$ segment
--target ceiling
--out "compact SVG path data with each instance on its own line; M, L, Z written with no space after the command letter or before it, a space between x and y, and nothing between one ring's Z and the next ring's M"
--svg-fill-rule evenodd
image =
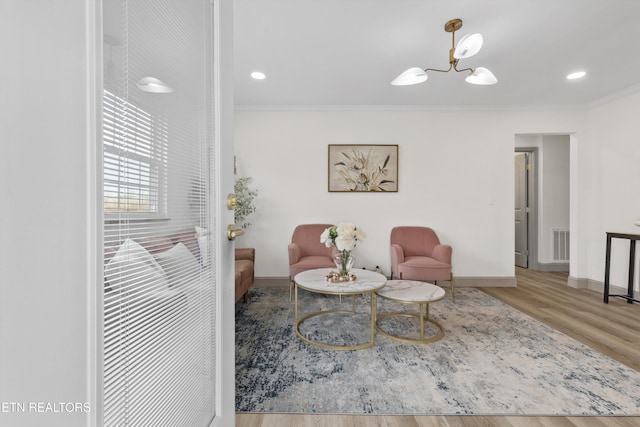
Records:
M241 108L388 106L408 107L449 106L487 106L492 107L535 106L585 106L618 92L633 89L640 83L640 56L631 49L640 38L640 1L636 0L234 0L234 45L235 103ZM481 33L484 38L483 48L475 57L460 60L460 68L483 66L488 68L498 77L498 84L491 86L475 86L464 82L466 73L430 73L428 82L411 86L391 86L389 82L408 67L448 68L448 52L451 47L451 34L444 31L444 23L453 18L463 19L463 26L456 34L456 42L469 33ZM587 77L569 82L564 76L576 70L587 71ZM256 70L264 72L268 77L260 81L251 78L250 73Z

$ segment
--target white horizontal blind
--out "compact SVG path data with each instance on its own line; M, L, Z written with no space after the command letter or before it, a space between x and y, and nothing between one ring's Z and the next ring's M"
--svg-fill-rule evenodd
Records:
M164 214L165 202L163 195L166 191L166 158L168 130L167 123L160 117L156 117L106 90L103 97L104 184L104 213L132 212L151 216Z
M127 212L149 215L165 215L166 171L168 135L167 123L160 117L156 117L106 90L103 97L104 184L104 211L108 214Z
M206 0L103 0L104 51L103 143L104 189L104 283L103 426L208 426L215 415L215 293L212 251L211 212L213 119L210 78L212 51L210 2ZM137 84L142 77L153 77L161 80L174 90L169 93L150 93L141 90Z

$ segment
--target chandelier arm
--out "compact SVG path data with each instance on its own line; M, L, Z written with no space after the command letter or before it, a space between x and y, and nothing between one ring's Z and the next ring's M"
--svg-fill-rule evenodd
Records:
M441 72L445 73L451 71L453 67L453 63L452 65L451 63L449 68L445 70L439 69L430 68L424 69L425 72L430 71Z
M457 72L471 71L470 72L472 75L474 71L475 71L475 69L470 67L469 68L461 69L457 69L456 64L457 66L457 62L453 64L452 65L453 69Z

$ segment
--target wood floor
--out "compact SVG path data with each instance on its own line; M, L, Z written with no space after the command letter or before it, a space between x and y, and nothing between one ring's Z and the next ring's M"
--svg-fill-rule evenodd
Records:
M587 290L575 289L567 287L567 273L543 273L517 268L518 288L481 288L488 294L626 365L640 372L640 304L627 304L625 300L613 297L606 306L602 301L602 294ZM640 417L570 417L508 416L389 416L367 415L298 415L276 414L236 414L236 427L371 427L375 426L394 427L422 427L439 426L464 427L479 426L514 427L554 426L615 427L640 426Z

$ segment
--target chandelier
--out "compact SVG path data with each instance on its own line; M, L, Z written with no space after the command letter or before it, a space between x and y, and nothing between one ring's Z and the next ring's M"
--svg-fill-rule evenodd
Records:
M446 32L452 33L452 46L449 52L449 68L445 69L425 68L413 67L406 70L393 80L391 84L396 86L409 85L421 83L428 79L427 71L446 72L453 70L457 72L469 72L469 74L464 80L470 84L483 85L492 85L497 83L497 79L489 69L482 67L458 69L459 60L470 57L478 53L482 46L483 40L482 35L478 33L466 35L455 45L455 32L462 27L462 19L452 19L445 24L444 28Z

